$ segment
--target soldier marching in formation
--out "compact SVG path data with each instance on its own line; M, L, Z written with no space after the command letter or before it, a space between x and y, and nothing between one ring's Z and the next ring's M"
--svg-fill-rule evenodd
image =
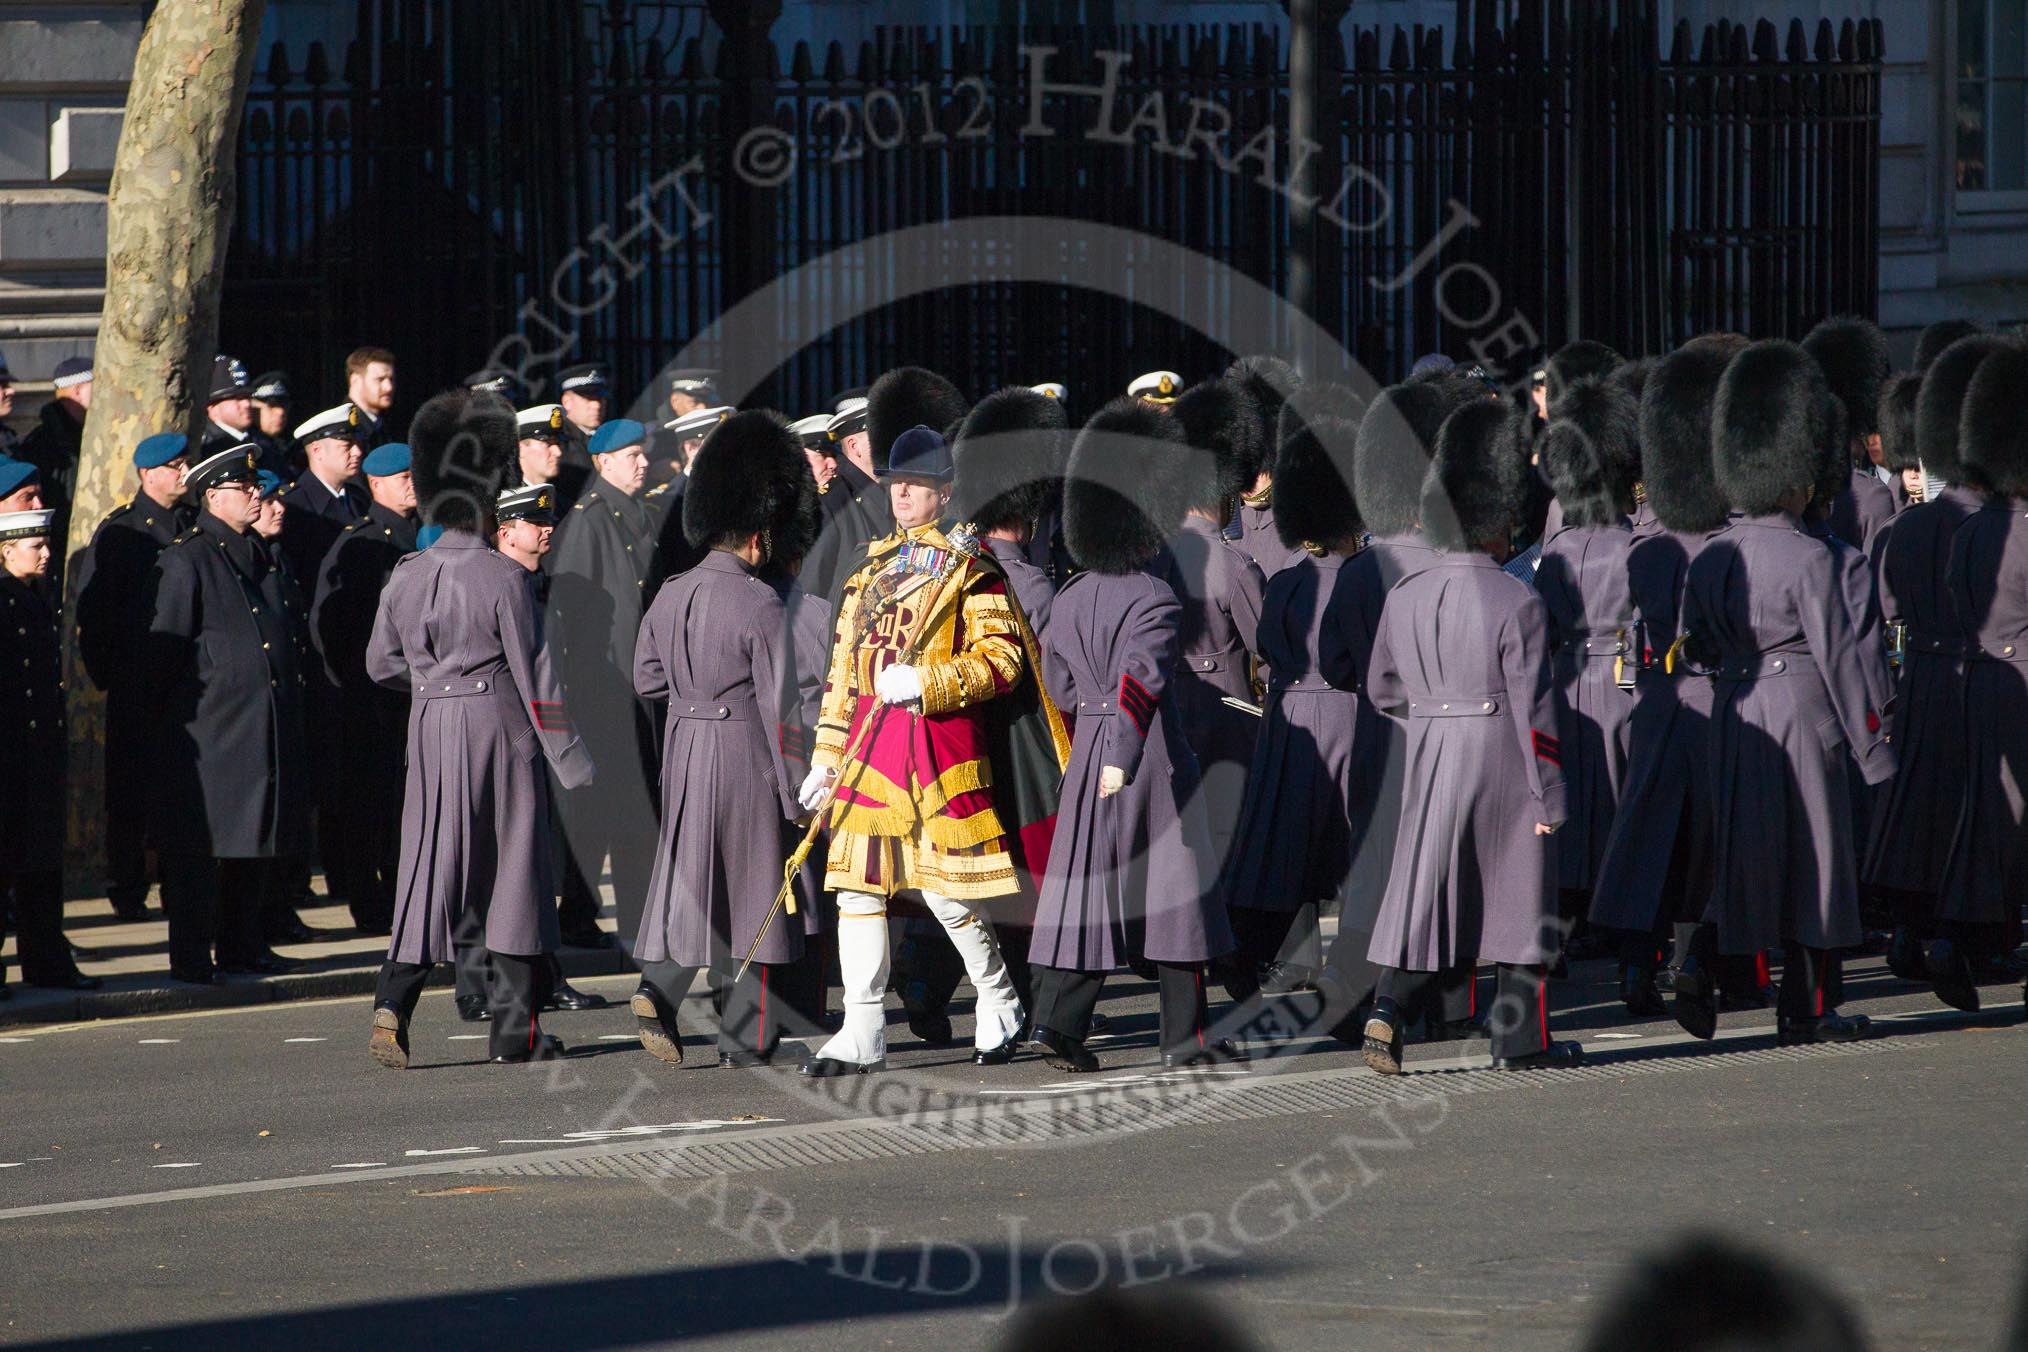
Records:
M1783 1043L1864 1038L1867 1021L1841 1014L1841 962L1885 924L1890 971L1962 1010L2020 972L2020 738L2028 447L2011 405L2028 375L2024 340L1947 323L1924 333L1902 374L1873 324L1834 316L1795 344L1712 333L1640 362L1584 340L1547 355L1519 397L1433 353L1403 383L1372 392L1311 384L1271 355L1202 378L1151 370L1072 434L1062 385L1006 386L972 404L942 376L904 366L796 421L724 401L712 370L666 372L648 424L613 415L605 365L562 371L542 405L509 371L480 371L395 438L393 356L364 347L348 359L346 400L281 435L288 381L218 358L202 444L154 434L132 449L136 488L78 559L76 631L85 673L106 696L108 894L122 916L142 916L156 852L177 980L282 970L268 944L317 937L297 922L312 848L364 931L391 930L370 1039L377 1060L406 1065L409 1024L433 964L456 963L459 1015L489 1022L494 1060L557 1055L540 1012L600 1004L562 982L558 943L613 946L600 887L609 858L619 939L643 977L630 1005L644 1049L680 1063L683 1002L703 972L718 1004L720 1065L778 1064L782 1036L822 1026L830 962L843 986L843 1026L801 1063L812 1077L881 1070L891 986L919 1039L945 1042L960 973L975 989L973 1060L994 1067L1029 1047L1058 1067L1087 1071L1106 973L1129 965L1157 984L1166 1065L1244 1059L1254 1043L1311 1024L1398 1073L1408 1038L1488 1035L1498 1066L1561 1066L1579 1054L1550 1035L1550 981L1571 957L1614 953L1626 1009L1712 1037L1724 1010L1772 1004ZM29 983L88 988L61 936L61 852L24 845L61 837L64 714L47 495L72 483L74 454L50 466L0 457L1 748L14 831L0 868ZM1215 971L1234 1002L1213 1019L1205 978Z

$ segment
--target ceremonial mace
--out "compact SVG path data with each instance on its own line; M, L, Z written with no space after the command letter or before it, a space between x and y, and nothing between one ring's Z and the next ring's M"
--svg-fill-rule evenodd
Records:
M876 699L876 706L841 753L839 780L824 804L815 811L799 842L785 863L782 883L735 976L735 984L743 978L778 913L794 914L793 885L797 874L803 866L838 794L848 787L845 771L866 768L857 758L877 725L893 706ZM976 557L980 546L968 523L955 528L947 538L952 546L950 556L932 577L939 584L946 582L962 563ZM900 600L899 583L874 599L875 603L859 620L847 649L855 651L877 621ZM930 613L895 665L911 665L942 614L942 606ZM878 577L868 590L878 585Z

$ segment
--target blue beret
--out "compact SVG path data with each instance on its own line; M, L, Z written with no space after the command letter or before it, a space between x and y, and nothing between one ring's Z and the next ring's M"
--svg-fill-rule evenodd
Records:
M132 456L134 467L141 469L159 468L175 458L188 454L188 439L184 434L164 432L150 435L139 442Z
M380 477L393 475L409 471L411 466L411 448L405 443L388 443L377 448L365 456L362 462L362 472L369 477Z
M36 481L38 474L35 464L0 455L0 498L10 495L26 484Z
M258 473L259 496L263 499L272 497L279 492L283 485L283 480L271 470L261 468Z
M890 448L888 467L880 477L887 479L899 476L916 477L939 481L950 480L955 474L952 454L943 436L927 426L918 425L900 434Z
M589 453L594 455L607 454L632 445L646 444L646 428L640 421L622 418L605 422L590 436L588 447Z
M420 527L417 533L417 550L427 549L441 538L445 530L443 526L435 524L431 524Z

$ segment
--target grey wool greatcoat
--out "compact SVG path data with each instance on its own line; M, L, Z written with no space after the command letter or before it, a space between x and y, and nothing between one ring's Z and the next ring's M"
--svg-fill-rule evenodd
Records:
M1946 591L1945 572L1956 530L1981 502L1971 490L1956 485L1944 488L1935 500L1914 505L1895 518L1881 562L1880 588L1885 619L1904 623L1906 657L1897 684L1892 732L1899 771L1882 790L1863 872L1865 882L1872 886L1933 895L1939 891L1950 848L1951 827L1966 777L1964 718L1964 634Z
M780 726L777 739L792 788L799 786L809 770L829 665L829 651L834 631L834 613L827 599L803 590L798 577L776 571L763 575L782 602L786 615L785 646L777 671L779 686L775 698ZM827 835L821 831L802 869L798 906L805 934L815 934L832 928L832 916L821 901L828 859Z
M729 552L714 550L662 588L643 621L633 664L634 687L643 700L667 700L661 775L661 832L634 955L642 962L674 961L693 968L745 957L781 885L783 861L794 845L800 775L793 774L782 753L786 728L778 701L791 663L787 612L777 591ZM782 914L753 955L761 963L789 963L802 955L804 927ZM798 886L797 904L804 917L813 910L814 897Z
M1569 817L1556 836L1560 888L1591 889L1612 827L1626 773L1635 692L1619 688L1617 668L1631 675L1636 659L1636 617L1629 584L1628 559L1636 540L1629 523L1604 526L1564 527L1545 543L1534 583L1547 609L1557 696L1557 732L1561 745Z
M1366 698L1408 728L1404 789L1393 871L1374 929L1368 957L1378 966L1433 972L1477 960L1529 965L1553 961L1557 953L1554 837L1538 835L1537 823L1556 826L1566 818L1546 617L1540 596L1483 553L1443 553L1424 571L1398 584L1387 599L1368 668Z
M1261 570L1264 577L1271 578L1280 570L1304 556L1302 548L1285 545L1279 535L1272 506L1259 507L1241 504L1236 512L1237 545Z
M1648 661L1638 675L1635 707L1628 721L1629 749L1618 807L1596 877L1589 915L1593 924L1648 934L1665 920L1701 920L1712 885L1710 784L1705 751L1714 689L1709 678L1695 673L1680 653L1672 663L1669 655L1680 633L1681 605L1691 562L1714 533L1662 532L1637 540L1627 557L1628 583ZM1674 887L1673 914L1662 913Z
M1965 726L1976 732L1967 742L1967 770L1938 908L1939 918L1955 922L2016 925L2021 897L2028 892L2028 778L2022 768L2028 765L2028 500L1989 498L1956 531L1946 572L1947 592L1970 643L1964 684Z
M1363 697L1356 705L1352 773L1347 788L1349 862L1340 927L1370 933L1391 875L1400 814L1407 739L1404 725L1384 715ZM1417 531L1376 539L1340 567L1325 605L1332 642L1321 642L1315 656L1324 678L1340 690L1363 692L1374 642L1390 591L1397 583L1424 570L1441 557Z
M1180 656L1173 684L1185 734L1198 759L1216 862L1225 858L1236 830L1261 719L1222 702L1228 696L1254 702L1249 656L1255 651L1266 582L1258 565L1205 518L1188 516L1170 544L1175 566L1170 581L1181 602Z
M1706 751L1713 784L1715 886L1706 917L1717 925L1720 951L1743 954L1796 942L1812 948L1847 947L1861 942L1848 776L1854 766L1868 784L1892 775L1895 759L1867 690L1838 560L1791 516L1775 513L1743 518L1710 540L1691 565L1682 616L1694 656L1715 668L1714 704Z
M452 936L469 909L483 914L487 950L521 957L552 951L558 944L547 778L539 761L546 756L564 788L577 787L592 779L592 760L573 729L551 661L529 573L469 532L453 530L397 564L382 592L365 663L373 680L410 695L400 860L389 958L411 964L453 960Z
M1172 563L1161 556L1144 572L1122 575L1081 572L1059 591L1043 647L1044 688L1073 726L1072 747L1030 947L1031 962L1066 969L1104 972L1135 956L1154 963L1190 964L1220 956L1235 947L1225 909L1215 890L1216 868L1199 787L1197 762L1180 728L1172 678L1179 655L1181 605L1165 576ZM1107 764L1125 771L1128 785L1110 798L1099 797L1101 771Z
M165 852L225 858L264 858L307 852L310 775L305 740L305 674L307 651L279 564L251 531L239 535L206 511L158 557L143 659L149 671L153 736L149 765L149 844Z
M1306 556L1269 581L1258 631L1259 650L1271 673L1265 707L1251 764L1236 838L1243 844L1225 857L1221 886L1227 905L1280 913L1340 897L1349 875L1352 844L1348 828L1360 700L1356 694L1332 684L1325 674L1352 665L1342 632L1327 605L1349 560L1337 555Z

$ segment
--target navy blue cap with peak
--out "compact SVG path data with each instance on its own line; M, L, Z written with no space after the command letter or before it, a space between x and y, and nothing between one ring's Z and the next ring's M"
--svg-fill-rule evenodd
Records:
M881 478L886 479L904 477L946 482L954 477L954 462L949 446L942 434L924 425L917 425L900 434L890 448L889 463Z

